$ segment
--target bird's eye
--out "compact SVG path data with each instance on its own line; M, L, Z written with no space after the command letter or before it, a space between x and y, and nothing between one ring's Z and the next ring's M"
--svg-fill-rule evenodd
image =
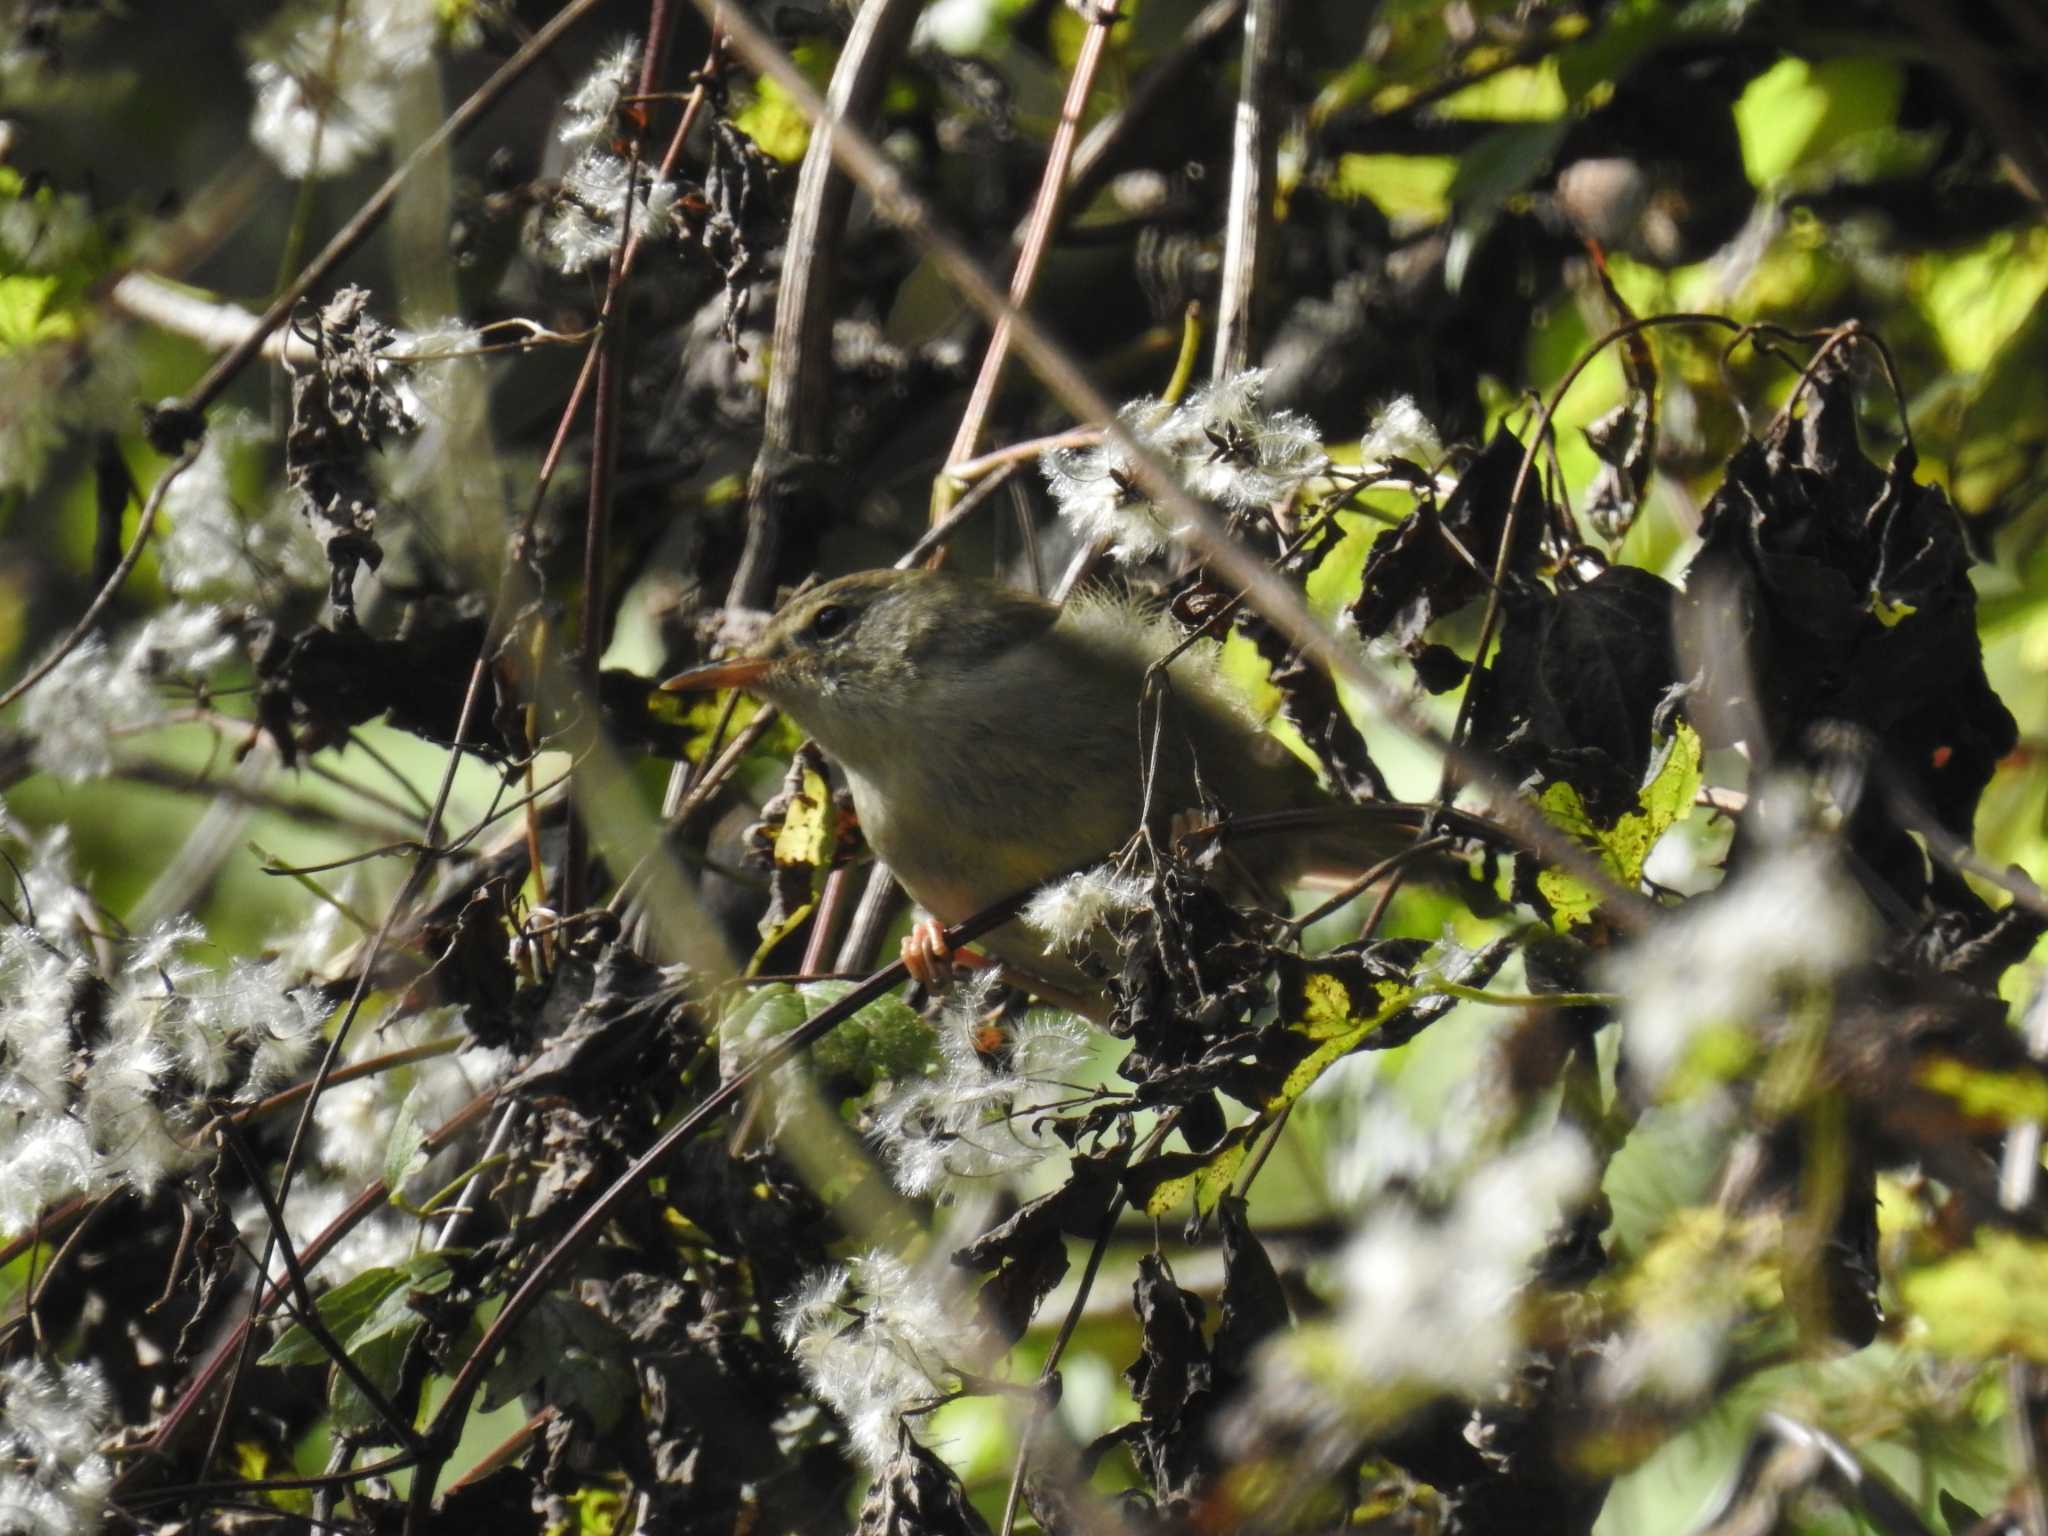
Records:
M816 612L806 629L811 638L821 640L830 640L841 634L849 627L852 617L851 611L842 605L828 604Z

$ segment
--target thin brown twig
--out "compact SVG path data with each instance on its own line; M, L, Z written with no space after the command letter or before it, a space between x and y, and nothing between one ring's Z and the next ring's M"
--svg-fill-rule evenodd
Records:
M1049 451L1064 448L1093 446L1101 442L1103 434L1099 428L1081 427L1046 436L1013 443L959 463L948 464L940 473L946 478L965 486L1001 467L1024 460L1037 458Z
M592 413L592 456L586 509L577 677L585 708L596 712L600 661L606 630L606 571L613 476L617 452L621 327L606 323L594 347L597 361ZM585 819L572 804L560 881L564 912L583 911L590 833ZM636 138L628 164L628 193L621 211L619 239L610 266L603 312L614 316L624 301L624 257L630 235L640 165Z
M1129 1202L1127 1193L1120 1187L1111 1199L1095 1235L1075 1293L1049 1347L1039 1376L1041 1404L1045 1405L1060 1362L1081 1321L1118 1220ZM1031 1442L1038 1424L1045 1416L1042 1408L1020 1438L998 1530L999 1536L1012 1536L1030 1456ZM1156 1152L1177 1126L1181 1110L1172 1107L1163 1113L1144 1142L1130 1155L1133 1164Z
M779 717L774 707L764 705L686 791L671 814L664 818L664 826L670 833L682 826L716 794L746 755ZM611 910L619 911L637 888L649 864L662 850L658 847L647 850L618 884L610 901Z
M878 860L872 866L860 901L835 959L835 968L841 971L864 971L872 962L891 914L897 907L898 886L886 864Z
M1021 462L1013 459L979 482L939 520L928 527L924 534L895 563L896 569L907 569L920 563L937 548L946 543L965 521L1021 468Z
M418 1450L418 1441L411 1424L333 1334L321 1316L304 1267L289 1234L284 1210L274 1197L250 1146L233 1116L223 1116L214 1123L220 1137L234 1154L268 1220L274 1250L283 1262L290 1293L297 1304L297 1324L313 1337L338 1371L350 1382L377 1414L387 1432L409 1449Z
M185 794L204 794L259 810L312 823L321 823L359 835L392 838L402 837L406 829L359 818L325 805L225 779L198 779L167 764L142 758L118 763L110 773L111 778Z
M259 1277L250 1315L240 1322L189 1382L174 1404L156 1422L152 1436L126 1464L116 1486L114 1500L125 1505L172 1501L202 1490L207 1485L162 1491L138 1498L130 1491L140 1475L182 1438L193 1417L240 1362L252 1336L254 1321L275 1308L287 1293L283 1278L269 1282L267 1290ZM389 1188L381 1178L368 1186L312 1240L300 1246L300 1260L310 1270L362 1222L388 1202ZM480 1094L423 1140L421 1149L431 1156L465 1133L499 1096L495 1088ZM395 1464L380 1464L373 1468L357 1468L345 1480L356 1481L383 1473ZM413 1458L405 1453L394 1463L399 1467L412 1465ZM243 1491L255 1485L240 1481L225 1486ZM315 1479L294 1486L321 1486L325 1480Z
M1159 57L1139 79L1125 102L1092 127L1075 150L1063 203L1067 209L1085 206L1116 164L1118 154L1136 126L1144 121L1154 107L1175 91L1206 50L1221 37L1242 11L1246 0L1213 0L1185 26L1171 49ZM1012 241L1022 243L1026 226L1020 223Z
M1111 33L1120 20L1117 0L1103 0L1095 8L1078 51L1009 286L1009 307L1020 311L1028 302L1056 227L1082 118ZM998 316L946 462L967 460L974 452L998 396L1010 348L1012 323L1007 315ZM935 485L931 519L935 524L944 519L952 495L943 476Z
M540 508L540 502L557 469L570 432L593 383L596 370L597 350L594 344L588 348L536 477L536 491L519 533L512 546L516 559L530 540ZM668 180L680 156L709 92L702 79L693 89L656 175L656 180ZM707 78L717 70L722 46L720 30L714 17L710 46L701 74ZM627 243L622 268L623 275L631 275L646 237L636 230ZM609 313L600 312L598 328L609 321Z
M1289 920L1284 926L1290 932L1298 934L1336 912L1411 859L1451 846L1456 840L1446 834L1424 839L1372 865L1353 881L1308 912Z
M89 1228L126 1191L117 1191L90 1204L80 1219L64 1237L38 1274L31 1268L20 1319L27 1326L39 1352L47 1347L41 1331L39 1314L43 1299L53 1281L80 1246ZM31 1229L34 1236L41 1237L40 1230Z

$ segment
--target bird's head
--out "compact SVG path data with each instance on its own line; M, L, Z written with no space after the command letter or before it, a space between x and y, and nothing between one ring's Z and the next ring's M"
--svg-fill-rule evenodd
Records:
M687 670L661 684L670 692L739 687L781 707L841 760L859 761L873 752L912 749L916 732L954 687L973 686L973 673L990 658L1049 629L1059 612L1051 603L948 573L915 569L870 571L837 578L791 600L740 655Z

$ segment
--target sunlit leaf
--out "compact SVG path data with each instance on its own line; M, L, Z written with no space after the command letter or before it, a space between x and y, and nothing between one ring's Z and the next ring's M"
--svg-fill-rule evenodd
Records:
M2038 1363L2048 1361L2048 1243L2000 1230L1982 1230L1971 1250L1902 1276L1899 1289L1917 1327L1911 1336L1929 1352L1954 1358L1983 1360L2013 1352Z
M829 786L823 775L814 769L806 769L801 791L792 798L773 843L773 857L778 864L821 867L829 863L836 844L836 815Z
M1551 822L1593 852L1613 881L1625 891L1637 888L1650 853L1664 833L1689 813L1700 781L1701 742L1691 727L1681 722L1665 749L1663 758L1641 793L1638 810L1622 816L1611 828L1600 825L1587 811L1578 791L1567 782L1552 783L1538 800ZM1561 868L1547 868L1538 875L1538 887L1554 911L1553 924L1561 931L1590 920L1600 898L1583 880Z
M1974 248L1959 253L1927 252L1915 263L1914 286L1921 309L1932 326L1953 369L1972 373L1987 367L2014 334L2033 316L2044 292L2048 292L2048 230L2037 228L2025 231L2001 230Z
M0 276L0 354L22 349L42 342L69 339L77 334L77 318L71 313L51 306L61 284L58 277L28 274Z
M1904 91L1904 72L1897 62L1872 56L1842 57L1815 60L1787 57L1751 82L1734 107L1747 172L1753 185L1767 189L1827 156L1851 140L1893 127Z
M1330 187L1331 196L1350 201L1369 200L1390 218L1404 218L1420 223L1437 223L1449 215L1451 186L1457 175L1459 162L1453 157L1347 153L1340 155Z
M1964 1117L2007 1124L2048 1121L2048 1079L2035 1072L1998 1072L1976 1067L1955 1058L1935 1057L1922 1062L1914 1074L1917 1084L1953 1099Z

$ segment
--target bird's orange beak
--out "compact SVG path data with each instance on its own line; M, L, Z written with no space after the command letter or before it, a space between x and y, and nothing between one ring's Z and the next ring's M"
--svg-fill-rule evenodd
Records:
M749 687L769 669L770 662L764 659L743 657L703 664L677 674L663 681L659 686L662 691L687 692Z

